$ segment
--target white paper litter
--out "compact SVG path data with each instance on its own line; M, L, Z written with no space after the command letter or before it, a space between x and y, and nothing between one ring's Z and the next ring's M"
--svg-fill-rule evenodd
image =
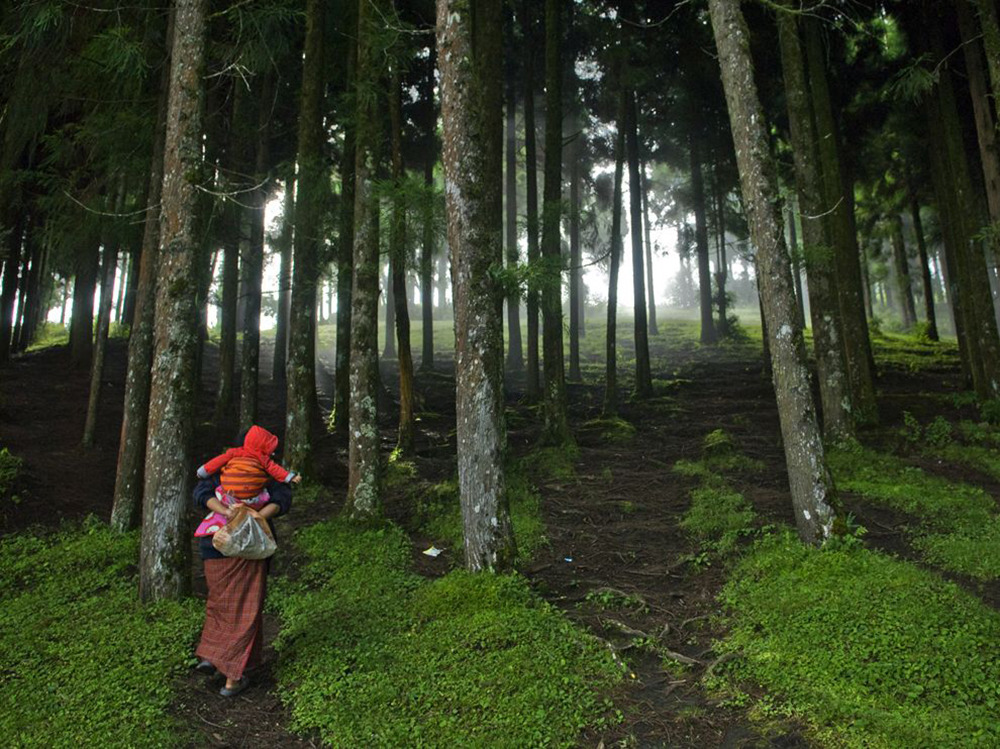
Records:
M431 547L423 551L422 553L428 556L436 558L441 554L443 550L439 549L432 545Z

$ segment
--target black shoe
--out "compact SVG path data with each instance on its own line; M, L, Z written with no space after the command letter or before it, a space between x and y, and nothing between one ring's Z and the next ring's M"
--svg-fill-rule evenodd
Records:
M195 666L195 670L203 674L210 676L214 676L217 671L216 667L208 660L203 659Z

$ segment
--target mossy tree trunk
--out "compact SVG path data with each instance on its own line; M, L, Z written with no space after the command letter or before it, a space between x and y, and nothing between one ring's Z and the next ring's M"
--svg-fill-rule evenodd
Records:
M143 495L144 469L150 400L151 372L159 247L161 199L162 194L167 111L170 79L170 59L173 31L173 10L167 28L165 57L162 66L149 179L135 308L129 341L124 403L110 525L119 532L131 531L138 524Z
M646 164L644 160L640 160L640 171L642 186L642 204L645 246L646 280L646 287L648 299L648 335L659 335L653 277L653 246L651 238L651 227L649 215L649 180L646 171Z
M185 529L192 475L192 457L195 396L195 363L198 335L196 302L198 239L196 235L197 186L202 174L202 105L203 101L206 0L177 0L175 11L161 209L154 342L139 574L140 597L145 601L183 596L189 587L190 555L189 531Z
M854 427L851 412L850 390L846 372L833 253L829 236L822 218L822 185L817 164L816 132L806 85L804 57L797 27L796 16L789 12L778 12L778 22L785 95L788 112L796 182L802 214L802 226L810 301L810 309L823 415L824 432L829 439L841 439L853 433Z
M443 158L447 185L448 238L452 253L455 304L458 467L466 566L470 571L501 571L512 568L516 552L508 505L504 467L506 447L503 382L503 288L497 281L497 272L502 266L502 82L496 61L502 55L501 0L481 0L473 5L461 0L437 0L438 46L440 51L442 112L444 127Z
M853 186L846 180L840 159L839 140L827 78L825 59L817 19L807 19L803 25L808 86L811 93L818 148L819 170L823 186L824 214L833 251L845 357L855 420L860 424L877 423L878 416L874 385L874 368L864 306L857 234L854 218Z
M570 246L569 271L569 305L570 309L569 330L569 364L568 379L577 383L581 380L580 365L580 340L581 318L580 312L582 271L581 267L580 224L580 195L582 134L579 130L579 121L575 111L571 120L572 140L567 152L570 162L569 233ZM574 101L574 107L579 106Z
M909 268L909 263L906 248L901 217L898 212L893 211L889 219L891 227L891 234L890 241L892 247L896 284L900 300L903 326L906 331L912 330L916 323L915 305Z
M284 463L306 473L312 469L312 426L316 414L315 343L317 286L319 274L317 265L327 191L324 186L327 178L323 150L323 105L325 81L324 52L324 3L320 0L309 0L306 9L306 30L298 137L299 178L296 198L294 246L287 373L287 401Z
M824 451L810 390L802 332L798 325L791 271L778 210L778 190L769 148L767 128L757 91L750 54L749 33L737 0L709 0L709 7L732 129L742 190L752 239L756 247L761 297L773 368L773 376L796 523L800 538L809 543L819 543L831 536L835 519L833 483L825 464Z
M384 0L374 0L358 4L355 195L353 264L354 278L352 292L350 378L348 485L346 513L359 520L376 516L381 512L381 467L378 424L378 306L380 269L378 231L378 206L373 184L379 159L381 133L377 123L377 83L381 78L374 46L380 20L377 10L384 14Z
M560 234L562 177L561 172L562 150L562 41L561 4L559 0L546 0L545 7L546 112L545 123L545 153L541 253L544 272L541 293L541 306L543 318L544 440L552 444L561 444L571 439L567 418L567 406L563 346L563 322L561 292L561 274L562 264Z

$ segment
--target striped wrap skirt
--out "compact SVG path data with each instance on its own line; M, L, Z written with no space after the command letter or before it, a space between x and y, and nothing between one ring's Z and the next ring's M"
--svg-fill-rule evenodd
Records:
M195 652L198 657L210 661L220 672L233 681L239 680L246 670L259 665L263 647L263 607L266 590L266 580L269 560L252 560L239 558L205 559L204 568L208 591L205 621L199 646Z

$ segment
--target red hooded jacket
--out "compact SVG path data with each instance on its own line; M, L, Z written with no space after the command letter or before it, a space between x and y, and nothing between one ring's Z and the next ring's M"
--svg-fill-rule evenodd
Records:
M198 475L203 478L222 470L221 481L223 490L239 499L247 499L257 495L263 488L269 477L281 482L289 482L296 475L270 459L278 444L278 438L263 428L255 425L249 429L244 441L243 447L232 448L209 461L198 469Z

